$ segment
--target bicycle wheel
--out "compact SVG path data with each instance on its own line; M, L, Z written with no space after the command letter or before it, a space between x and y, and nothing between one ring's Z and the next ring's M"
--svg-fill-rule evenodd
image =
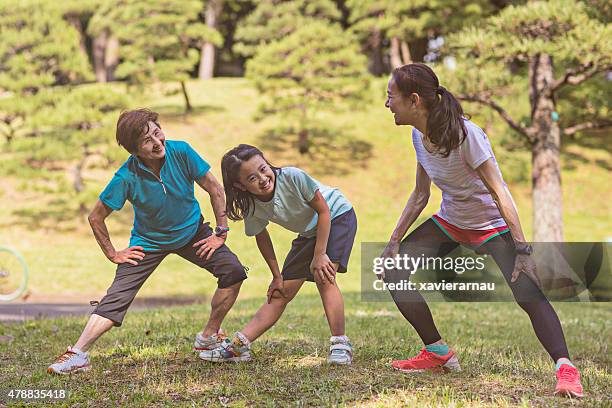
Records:
M9 248L0 247L0 301L9 301L18 298L25 290L27 286L28 276L28 269L25 260L15 251Z

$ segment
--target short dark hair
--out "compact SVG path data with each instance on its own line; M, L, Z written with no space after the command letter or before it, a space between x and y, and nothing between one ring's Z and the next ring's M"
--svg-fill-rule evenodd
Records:
M161 128L158 121L158 113L157 113L145 108L141 108L133 110L125 111L121 113L117 122L116 137L117 143L121 146L125 148L128 152L133 154L137 152L137 148L138 138L149 131L148 123L151 121Z

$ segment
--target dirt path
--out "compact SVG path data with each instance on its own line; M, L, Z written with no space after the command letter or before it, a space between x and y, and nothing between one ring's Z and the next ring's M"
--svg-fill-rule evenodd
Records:
M31 319L37 319L76 315L85 315L89 314L93 311L94 307L89 304L90 299L100 299L94 296L90 298L78 297L45 298L41 297L37 297L28 298L27 301L22 301L6 303L0 303L0 322L20 322ZM160 297L145 297L143 298L136 298L130 308L130 310L143 310L158 307L197 304L207 302L207 299L203 297L170 297L166 298Z

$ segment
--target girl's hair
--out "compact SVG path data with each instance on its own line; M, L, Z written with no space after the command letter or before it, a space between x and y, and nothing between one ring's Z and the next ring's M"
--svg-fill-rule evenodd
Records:
M261 156L272 169L276 173L278 173L279 168L272 166L258 148L247 144L241 144L229 151L224 155L221 162L222 176L226 197L226 215L230 220L237 221L244 219L254 208L254 204L253 195L247 191L239 190L233 183L240 183L238 175L242 163L257 155Z
M469 118L464 112L459 102L450 92L440 85L437 77L430 67L421 63L412 63L393 69L392 76L394 81L403 96L408 96L414 93L418 93L428 112L426 137L437 149L436 153L446 157L465 140L467 133L464 122L464 118Z

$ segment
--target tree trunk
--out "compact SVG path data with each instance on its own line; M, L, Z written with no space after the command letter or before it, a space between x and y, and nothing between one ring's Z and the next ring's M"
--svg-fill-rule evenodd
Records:
M86 43L86 39L87 37L84 31L83 26L81 22L80 16L77 14L69 14L66 18L70 25L71 25L78 31L79 35L79 46L82 53L87 57L88 55L88 51Z
M410 51L408 45L405 41L401 40L401 52L403 63L404 65L412 63L412 60Z
M190 113L193 109L192 105L191 105L185 82L184 81L180 81L180 83L182 91L185 101L185 113Z
M428 51L428 38L420 38L414 40L409 43L410 56L412 57L413 61L420 62L424 61L424 57Z
M402 63L402 59L400 53L400 40L397 36L393 36L392 38L391 36L391 42L390 57L392 69L398 68L399 67L403 65Z
M298 149L299 153L303 155L309 152L309 134L307 126L308 126L307 119L307 108L303 103L300 107L301 117L300 124L300 128L298 134Z
M371 35L369 41L370 54L368 70L374 75L377 76L383 75L385 71L382 48L382 37L380 31L376 29Z
M103 30L100 34L95 37L93 41L93 66L95 75L97 82L107 82L107 75L105 63L105 59L106 51L108 40L108 34L107 30Z
M108 82L116 80L114 74L117 67L119 63L119 40L115 37L111 36L108 40L105 52L105 58L104 63L106 74L106 79Z
M215 58L215 48L213 44L209 42L203 44L201 51L201 57L199 67L199 79L208 79L212 78L214 74ZM218 18L222 8L222 0L208 0L205 12L205 22L208 27L216 29Z
M532 110L531 121L531 129L533 138L532 153L533 214L533 241L538 242L561 242L563 238L562 199L560 157L560 130L556 122L552 118L552 113L555 109L555 102L549 88L553 80L553 64L551 56L547 54L539 54L531 59L529 68L530 90L530 98Z

